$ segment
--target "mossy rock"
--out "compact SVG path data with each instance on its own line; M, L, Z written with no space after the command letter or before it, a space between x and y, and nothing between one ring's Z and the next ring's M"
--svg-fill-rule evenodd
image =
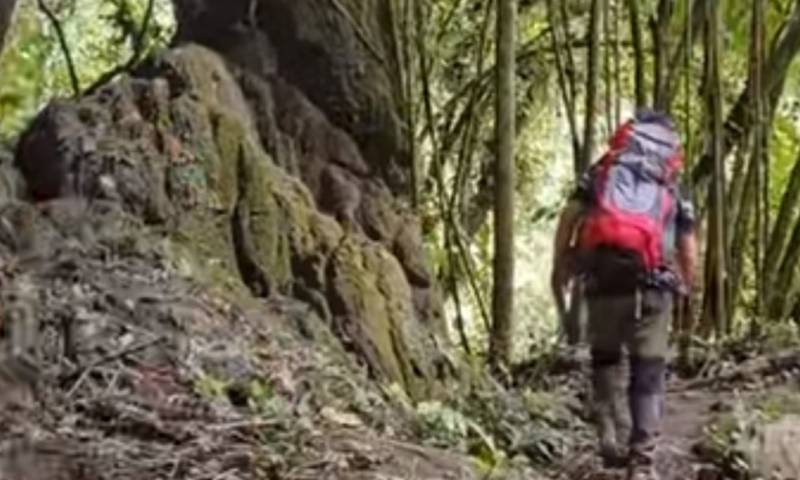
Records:
M371 241L357 230L345 229L333 217L323 214L303 182L278 166L264 149L239 86L219 56L203 47L191 45L168 51L142 71L143 78L124 77L87 98L51 104L23 141L20 161L28 181L35 180L37 191L55 197L75 191L86 197L120 203L126 212L165 232L174 261L197 281L246 298L242 284L256 297L305 294L319 300L341 339L383 382L400 384L416 399L435 392L444 360L434 323L425 317L419 301L420 274L412 290L407 271L417 253L414 248L403 249L404 270L390 244ZM33 175L42 167L53 174L52 184ZM403 244L413 246L414 231L410 229Z
M362 238L347 236L333 256L328 271L328 293L333 313L337 320L340 328L358 348L366 352L372 367L379 369L389 381L399 383L415 398L425 397L433 393L435 367L440 360L431 332L420 324L413 310L411 289L398 261L378 244Z

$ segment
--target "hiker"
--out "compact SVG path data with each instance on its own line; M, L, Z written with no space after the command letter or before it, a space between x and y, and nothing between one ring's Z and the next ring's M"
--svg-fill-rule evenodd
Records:
M563 311L565 287L580 278L588 312L587 331L591 351L592 375L600 456L608 467L628 465L629 479L656 479L653 463L656 440L659 433L665 382L670 320L676 298L688 295L693 283L696 251L693 207L679 192L677 179L682 166L683 156L680 140L669 116L644 109L617 129L610 141L608 151L584 173L560 218L555 241L554 262L551 281L559 311ZM627 351L630 364L630 376L625 375L623 365L623 346ZM626 437L626 418L630 418L630 434Z

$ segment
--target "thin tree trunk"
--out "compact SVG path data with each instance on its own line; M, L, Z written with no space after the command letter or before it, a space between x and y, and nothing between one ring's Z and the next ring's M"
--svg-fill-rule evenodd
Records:
M635 91L636 107L644 107L647 103L644 69L645 65L643 38L642 39L639 9L639 0L627 0L632 40L634 53Z
M712 272L713 284L707 285L707 289L712 289L714 323L718 334L726 333L728 326L727 297L728 299L727 281L725 215L725 183L724 158L722 146L722 97L720 76L719 17L719 8L715 2L707 2L708 27L706 33L706 96L708 100L707 109L709 121L709 130L711 149L714 162L714 173L710 195L711 205L709 244L710 264L713 268Z
M770 50L770 54L765 61L762 76L764 97L767 101L764 111L769 112L774 110L781 95L788 71L796 55L800 49L800 1L796 1L792 15L784 27L780 29L776 39L771 43L776 46ZM744 139L751 135L753 124L753 120L750 110L750 94L752 82L750 78L727 117L723 133L722 146L725 156ZM713 157L707 151L693 169L692 176L695 185L699 185L709 179L713 174Z
M748 171L750 164L747 160L749 151L743 147L736 150L735 160L732 171L731 179L726 203L729 207L729 239L733 239L734 234L742 210L741 203L747 185ZM734 245L736 243L732 243L728 246Z
M780 266L775 284L781 287L777 290L772 292L771 300L768 306L768 310L769 318L774 321L779 321L784 319L791 301L797 292L797 288L794 283L800 258L800 219L795 224L788 244L786 250L786 254Z
M738 304L738 300L741 292L740 283L745 259L746 249L737 246L745 245L753 224L753 216L752 212L755 205L755 195L757 190L756 179L757 162L754 162L755 158L751 155L746 167L746 173L742 172L743 181L737 183L741 185L741 190L732 192L729 204L734 206L736 214L731 216L733 228L728 248L736 254L732 255L730 269L730 287L733 294L731 301L731 308L734 309ZM739 154L743 161L747 158L747 152L741 148Z
M494 254L493 317L492 333L490 339L490 364L497 368L509 365L511 359L514 304L514 169L515 105L515 48L517 7L516 0L497 0L497 86L496 117L497 159L495 165L495 205Z
M679 363L683 365L693 365L693 358L691 346L696 322L691 299L686 299L676 310L676 333L678 338L679 358ZM692 108L692 48L685 48L683 54L684 67L685 119L685 149L687 153L685 169L691 171L693 145ZM685 29L683 42L687 45L692 45L693 30L689 27L693 24L693 8L686 8ZM683 175L682 180L684 189L690 198L694 198L690 175ZM667 87L668 93L670 89L669 78L677 69L677 64L673 64L668 76Z
M769 271L773 270L776 266L784 250L790 228L796 215L798 202L800 201L800 152L799 150L796 159L783 195L774 226L773 227L767 251L765 269Z
M692 100L693 96L692 87L692 71L693 47L694 30L688 26L692 25L696 16L693 8L686 8L686 27L685 37L683 41L685 46L683 51L684 75L685 112L686 116L685 127L687 159L685 168L688 173L692 171L693 134L692 119ZM692 183L689 175L683 175L690 192ZM671 68L670 73L677 72L677 68ZM669 90L669 79L667 89Z
M39 9L48 19L55 32L59 42L60 47L64 56L74 96L79 96L81 92L80 85L72 55L68 44L60 21L52 10L48 5L46 0L38 0L38 5Z
M787 250L785 249L792 226L796 220L797 206L800 199L800 153L798 153L785 191L782 197L781 202L769 241L764 262L765 284L770 293L765 301L770 304L773 298L783 286L777 283L779 263L782 257Z
M569 74L571 67L571 53L566 36L566 32L562 32L561 26L562 22L557 18L558 14L555 4L555 0L548 0L547 7L552 43L556 64L556 70L558 77L559 88L561 92L563 105L565 110L570 132L573 156L573 169L576 177L581 174L580 159L582 150L580 137L578 131L575 103L575 93L573 77Z
M621 38L620 33L621 13L620 0L614 0L614 22L613 26L614 30L614 84L615 94L614 117L614 125L615 127L621 123L621 109L622 91L621 82L621 65L620 50Z
M755 329L764 313L765 289L764 251L767 243L768 220L766 214L768 207L768 197L766 193L766 162L767 153L764 147L766 138L763 91L763 28L763 5L761 0L754 0L752 14L751 67L752 88L751 92L753 119L753 160L756 164L756 177L757 195L755 220L756 224L755 254L754 258L756 283L756 314L757 318L753 325Z
M667 62L667 55L669 51L668 39L669 25L672 14L672 0L659 0L657 11L657 16L653 21L652 25L654 65L653 102L656 108L663 111L669 111L669 97L666 90L667 86L667 70L669 66Z
M591 6L589 28L589 48L587 54L587 73L585 114L582 156L578 171L583 172L591 162L594 145L596 110L599 62L600 20L600 0L592 0Z
M705 0L686 0L687 3L692 2L691 7L686 7L686 18L683 35L671 57L667 70L664 88L667 103L671 103L677 91L675 85L678 80L679 69L678 67L683 61L684 67L688 69L686 59L692 57L692 53L695 41L700 35L705 21L704 6Z
M7 36L11 26L14 15L17 0L0 0L0 55L3 51L5 46Z
M559 4L560 20L564 42L563 43L566 55L566 71L571 97L573 100L577 98L577 70L570 34L569 21L570 17L567 5L568 1L557 0Z
M410 199L413 211L417 211L420 203L420 184L419 177L420 167L416 144L417 126L417 117L414 61L414 26L417 20L412 3L418 0L403 0L402 5L400 28L401 37L398 48L402 59L400 63L404 74L402 79L405 105L404 109L408 131L407 136L409 144L409 154L411 158Z
M603 0L602 16L603 20L603 33L604 45L603 49L604 69L603 75L604 79L606 136L610 136L614 128L613 113L613 87L612 56L613 41L611 37L611 11L610 4L611 0Z
M454 211L463 212L466 205L466 197L468 180L474 163L475 151L479 136L479 116L476 112L480 112L483 99L477 93L469 103L467 109L469 116L468 124L462 135L462 143L459 153L459 159L455 176L455 183L450 201L450 209ZM494 9L494 0L488 0L485 5L484 18L479 34L478 41L476 45L476 75L479 79L484 74L485 54L488 46L489 36L489 29Z

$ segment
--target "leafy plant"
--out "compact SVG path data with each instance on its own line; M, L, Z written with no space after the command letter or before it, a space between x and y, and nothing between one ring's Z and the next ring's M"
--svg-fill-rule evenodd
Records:
M418 405L416 409L419 421L420 432L423 436L428 438L438 445L445 446L453 446L457 445L466 438L469 431L468 422L462 413L451 408L437 401L423 402Z
M214 400L218 400L226 396L226 391L230 385L230 382L205 374L204 374L197 377L194 381L194 390L200 395L206 398Z

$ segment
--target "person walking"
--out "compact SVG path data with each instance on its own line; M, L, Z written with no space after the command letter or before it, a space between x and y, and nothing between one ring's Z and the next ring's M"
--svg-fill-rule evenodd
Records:
M692 203L679 192L678 180L683 164L683 149L672 120L664 113L642 109L615 131L605 154L582 175L575 190L561 213L555 239L551 284L559 311L563 311L565 288L578 278L582 282L588 313L587 330L591 353L593 394L600 455L606 466L627 466L630 480L652 480L657 478L654 461L662 414L670 324L674 301L690 293L696 262L695 220ZM630 372L627 376L623 367L623 349L627 350Z

